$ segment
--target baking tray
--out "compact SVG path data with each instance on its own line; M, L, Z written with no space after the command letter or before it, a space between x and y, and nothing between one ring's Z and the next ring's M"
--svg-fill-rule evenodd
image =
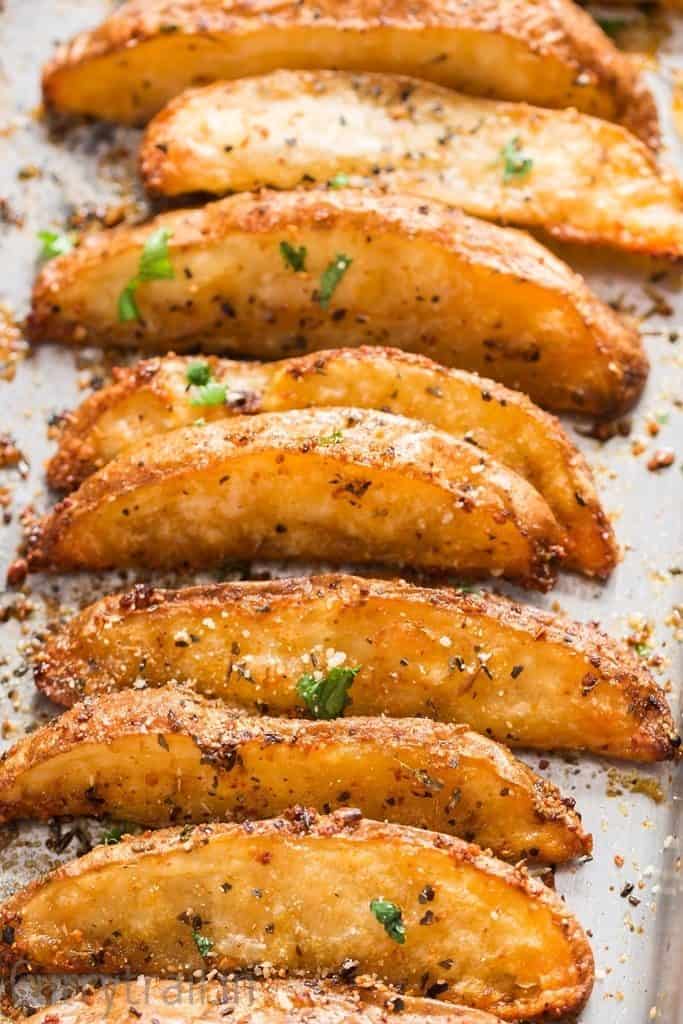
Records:
M630 419L611 439L601 442L566 425L593 464L607 510L613 515L625 558L605 587L564 574L552 594L539 596L499 587L503 592L583 620L597 619L616 637L651 629L650 645L662 658L654 670L678 713L683 641L683 299L678 269L594 252L565 249L559 252L586 275L599 293L642 319L652 370L646 392ZM595 838L594 860L557 871L556 886L592 936L597 970L596 990L580 1021L587 1024L683 1023L683 897L681 877L681 780L670 766L632 771L626 766L586 757L541 757L537 754L526 759L573 796ZM101 20L113 7L104 0L8 0L0 16L0 345L13 337L12 325L25 315L37 250L36 231L75 219L143 215L146 209L135 176L136 132L102 125L81 125L62 130L46 123L39 112L39 70L55 43ZM95 350L74 353L47 346L18 359L13 380L0 380L0 433L11 432L23 456L17 466L0 470L0 524L0 574L2 578L21 538L19 514L26 505L47 503L43 468L50 450L49 425L60 412L82 398L86 387L99 385L113 358ZM0 600L0 747L5 747L55 713L34 691L26 655L49 623L102 593L131 581L132 574L59 580L37 577L20 591L5 592ZM0 830L0 898L98 837L102 826L89 820L65 825L60 834L47 826L27 825ZM668 31L657 30L659 55L648 62L672 158L683 173L683 159L671 117L672 88L683 61L683 18ZM651 453L664 445L678 450L674 466L654 474L645 468Z

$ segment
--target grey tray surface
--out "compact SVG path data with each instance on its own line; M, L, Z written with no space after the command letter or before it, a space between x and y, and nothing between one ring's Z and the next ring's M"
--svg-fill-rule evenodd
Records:
M683 632L683 527L683 300L679 269L620 259L605 253L561 252L606 297L640 317L653 368L645 395L630 418L630 436L617 435L602 443L579 434L571 421L566 425L590 459L625 553L622 562L606 586L564 575L553 593L543 596L505 592L584 620L598 619L615 637L651 630L650 644L662 659L653 669L678 712ZM595 859L557 872L556 885L591 935L598 969L594 995L581 1020L587 1024L674 1024L683 1020L680 967L683 962L683 897L681 881L681 780L670 766L632 771L625 766L587 758L552 757L542 771L574 798L595 838ZM117 207L127 216L143 215L146 209L135 176L136 132L99 125L75 126L59 132L39 115L39 71L55 42L97 22L113 8L104 0L8 0L0 17L0 341L25 314L35 267L38 230L65 224L69 217L99 217ZM30 503L40 508L50 501L44 483L44 462L50 451L48 423L60 411L75 404L111 368L111 357L96 351L74 353L46 346L18 361L13 380L0 379L0 434L10 432L24 456L18 467L0 470L0 541L0 578L13 557L20 539L20 511ZM26 655L47 623L133 576L104 578L36 579L20 591L7 591L0 599L0 744L5 747L56 712L35 694ZM97 839L101 826L85 821L62 852L49 827L25 825L0 831L0 899L59 860L75 856L83 839ZM671 131L671 81L683 60L683 31L676 24L664 41L652 79L669 137L670 157L683 170L678 143ZM663 446L676 449L675 465L658 473L647 471L648 457ZM653 800L654 782L661 788L662 801ZM540 756L528 755L529 763L538 769Z

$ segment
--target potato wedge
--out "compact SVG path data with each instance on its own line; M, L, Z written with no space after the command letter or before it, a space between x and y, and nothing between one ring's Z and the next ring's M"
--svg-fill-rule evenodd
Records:
M124 983L111 984L50 1006L32 1016L32 1024L130 1024L225 1024L226 1017L235 1024L281 1024L396 1024L397 1016L401 1024L429 1024L432 1020L444 1024L495 1024L499 1019L481 1011L448 1004L433 999L406 996L381 985L368 988L315 980L270 978L266 983L243 977L234 980L179 983L149 978L130 979Z
M448 370L426 358L389 348L342 349L271 363L240 362L172 356L114 370L114 383L90 395L63 423L58 450L48 466L48 481L57 490L70 490L136 442L191 424L201 417L215 421L240 414L337 405L379 409L423 420L471 443L528 480L545 499L564 531L562 542L567 552L567 566L604 579L616 564L617 550L612 528L600 504L589 467L556 419L534 406L524 395L464 371ZM199 365L225 387L226 401L213 407L201 404L201 393L188 382Z
M350 958L358 961L358 971L404 987L408 995L438 994L446 1002L464 1003L514 1022L578 1011L589 995L593 979L593 960L587 938L558 895L522 870L483 855L479 849L453 837L363 819L359 812L346 809L324 818L300 808L287 818L239 824L199 825L160 831L98 848L12 896L0 909L0 961L7 969L19 959L45 971L84 972L96 965L105 974L146 972L164 977L209 966L228 972L263 964L313 974L337 970ZM382 901L384 908L370 909L373 901Z
M666 700L641 660L590 625L575 623L487 593L479 595L341 575L312 578L219 584L168 591L142 585L89 606L49 640L34 662L37 688L59 704L70 705L80 698L143 684L156 688L174 679L185 683L198 692L271 715L307 713L294 687L302 674L315 670L327 673L345 655L344 665L361 668L352 686L350 711L355 715L425 716L446 722L465 722L479 732L510 744L541 748L585 749L631 760L653 761L672 757L680 744Z
M677 258L683 256L683 198L679 181L659 168L650 150L623 127L571 110L557 111L456 94L443 87L401 76L325 71L276 71L266 76L219 83L180 96L150 124L141 151L141 169L147 187L154 193L173 195L198 190L220 193L270 187L285 189L341 181L351 186L363 186L439 200L483 218L545 231L553 238Z
M556 560L563 555L561 531L544 500L526 481L468 444L414 420L366 410L332 408L243 416L227 422L195 426L156 436L117 457L61 503L31 532L28 559L30 569L70 570L112 567L199 568L252 557L408 564L427 569L508 576L531 588L548 589L554 583Z
M267 359L350 344L391 344L437 358L443 364L481 372L528 393L546 407L607 416L628 409L641 392L648 366L637 332L591 294L582 280L529 236L479 221L415 197L373 196L356 189L333 193L307 192L238 196L194 210L166 213L144 226L89 235L76 250L47 264L36 281L30 325L33 340L113 344L154 350L195 346ZM119 322L117 312L118 297L137 271L143 245L153 232L163 228L172 233L169 248L176 279L147 282L138 288L137 299L143 322ZM353 260L324 309L319 301L321 276L340 253ZM305 271L295 271L282 252L287 245L290 261L304 250Z
M142 0L126 4L95 30L81 34L58 51L43 73L44 102L62 112L84 114L137 124L145 121L170 99L189 86L281 68L339 68L407 73L479 95L535 102L545 107L573 107L628 124L650 144L658 145L659 134L655 101L633 65L571 0L549 0L541 5L529 0L510 2L451 0L447 6L431 0L394 0L389 6L379 0L306 0L269 0L256 4L227 0Z
M461 726L437 724L426 719L340 718L332 722L249 717L172 687L140 692L131 690L86 700L16 745L0 762L0 821L68 815L109 815L123 821L155 826L212 820L240 821L277 816L296 803L327 811L344 805L361 808L365 816L456 835L514 861L524 858L552 864L590 853L592 844L577 815L555 787L540 778L502 746Z

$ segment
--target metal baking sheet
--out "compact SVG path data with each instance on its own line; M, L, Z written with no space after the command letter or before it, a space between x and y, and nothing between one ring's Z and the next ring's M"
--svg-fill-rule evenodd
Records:
M641 636L655 655L654 671L678 712L683 632L683 365L683 301L679 269L568 249L561 252L606 297L641 320L652 369L645 395L629 419L611 439L602 442L578 433L573 422L566 424L594 466L600 488L624 549L623 561L606 587L564 574L554 592L545 596L505 592L583 620L598 619L614 636ZM558 871L555 884L592 936L598 974L593 996L581 1019L586 1024L643 1024L650 1021L671 1024L683 1021L681 966L683 962L683 896L681 882L681 783L670 766L644 770L590 758L552 757L546 760L529 754L528 761L573 796L596 840L594 860ZM36 232L59 224L144 215L145 207L135 176L136 132L95 125L59 129L43 120L39 106L39 69L57 41L97 22L113 8L106 0L7 0L0 19L0 347L14 339L14 326L25 316L37 249ZM30 503L39 508L49 501L42 468L50 449L49 424L102 381L113 358L95 350L76 353L45 347L20 357L0 378L0 434L10 432L23 456L17 466L0 469L0 573L2 578L20 539L20 511ZM64 580L38 578L0 598L0 743L4 748L56 712L34 692L26 654L47 625L101 593L133 579L130 575ZM99 824L74 822L61 830L29 825L0 830L0 899L59 860L68 859L101 833ZM672 158L683 173L683 160L672 117L672 98L683 63L683 15L680 28L667 14L645 23L650 54L646 64L659 102ZM651 455L664 446L676 450L675 465L656 473L646 469Z

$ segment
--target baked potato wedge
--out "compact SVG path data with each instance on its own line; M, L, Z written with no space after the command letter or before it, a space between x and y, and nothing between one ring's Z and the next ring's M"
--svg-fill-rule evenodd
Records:
M313 974L338 971L349 958L358 961L358 972L404 987L408 995L438 994L441 999L489 1011L510 1022L578 1012L591 990L594 963L585 934L556 893L519 868L483 855L479 849L452 837L410 828L373 822L351 808L323 818L301 808L288 817L259 822L189 826L150 833L97 849L12 896L0 909L0 963L8 969L20 959L37 970L80 973L97 966L103 974L146 972L164 977L209 967L230 972L268 963L275 973L288 970Z
M0 821L73 815L110 815L118 820L154 826L213 820L238 821L274 817L296 803L327 811L344 805L361 808L365 816L457 835L510 860L528 859L552 864L590 853L592 844L577 815L554 786L544 781L502 746L462 726L438 724L427 719L343 718L316 721L245 717L228 708L174 688L131 690L86 700L21 741L0 760ZM354 672L341 672L332 696L337 704L320 706L319 715L337 714Z
M511 2L452 0L446 6L433 0L394 0L388 5L380 0L268 0L256 4L237 0L142 0L125 4L96 29L82 34L58 51L43 73L44 102L56 110L140 124L189 86L289 67L403 72L479 95L534 102L546 107L576 107L587 112L626 123L649 144L658 145L659 133L655 101L633 65L571 0L547 0L541 5L529 0Z
M270 187L282 189L338 183L416 195L450 204L482 218L544 231L555 239L678 258L683 254L683 197L679 181L659 168L650 149L622 127L572 110L561 111L466 96L433 84L399 76L328 71L276 71L266 76L219 83L178 96L149 126L141 151L141 169L147 187L156 194L173 195L198 190L220 193Z
M395 1024L398 1016L399 1024L429 1024L432 1020L444 1024L496 1024L499 1019L480 1011L421 997L410 997L380 985L368 988L315 980L269 978L267 982L246 978L181 983L146 977L128 980L124 983L110 984L52 1005L34 1015L31 1024L133 1024L210 1024L225 1024L226 1018L233 1024L253 1024L255 1018L262 1024Z
M354 189L337 192L303 192L237 196L196 209L163 214L147 225L88 235L77 249L46 264L35 283L30 328L33 339L71 343L102 343L154 350L195 346L267 359L351 344L390 344L435 358L443 364L480 372L526 392L546 407L601 416L622 412L636 400L646 379L647 363L637 332L591 294L582 279L527 235L492 225L415 197L371 195ZM136 273L145 244L161 229L173 234L167 247L176 278L145 282L136 292L141 321L119 321L117 311L119 296ZM320 282L340 254L352 259L325 307L320 302Z
M141 584L124 594L110 596L83 610L48 640L34 661L36 687L57 703L69 706L81 698L135 686L159 687L175 679L202 693L268 715L307 714L295 685L302 675L316 670L326 676L336 664L361 668L351 687L349 712L355 715L425 716L446 722L464 722L481 733L510 744L545 749L582 749L632 760L653 761L672 757L680 744L667 701L640 658L590 625L577 623L489 594L462 593L446 588L420 588L401 581L367 580L341 574L310 578L217 584L167 591Z
M563 554L560 529L544 500L528 483L469 444L417 421L368 410L331 408L242 416L230 421L196 425L154 437L117 457L50 512L30 533L28 567L61 571L123 567L194 568L214 566L228 559L275 558L364 563L412 564L419 568L509 577L527 586L546 590L554 583L556 562Z
M529 481L544 498L564 531L562 542L567 552L567 566L604 579L616 564L617 550L612 528L600 504L589 467L556 419L532 404L524 395L468 372L447 369L429 359L388 348L366 347L317 353L273 363L242 362L171 355L114 370L114 382L89 396L74 412L63 417L58 449L48 467L48 481L56 490L70 490L135 443L191 424L201 418L214 421L241 414L338 405L377 409L425 421L476 446ZM217 405L201 405L202 389L190 381L206 377L224 388L225 400Z

